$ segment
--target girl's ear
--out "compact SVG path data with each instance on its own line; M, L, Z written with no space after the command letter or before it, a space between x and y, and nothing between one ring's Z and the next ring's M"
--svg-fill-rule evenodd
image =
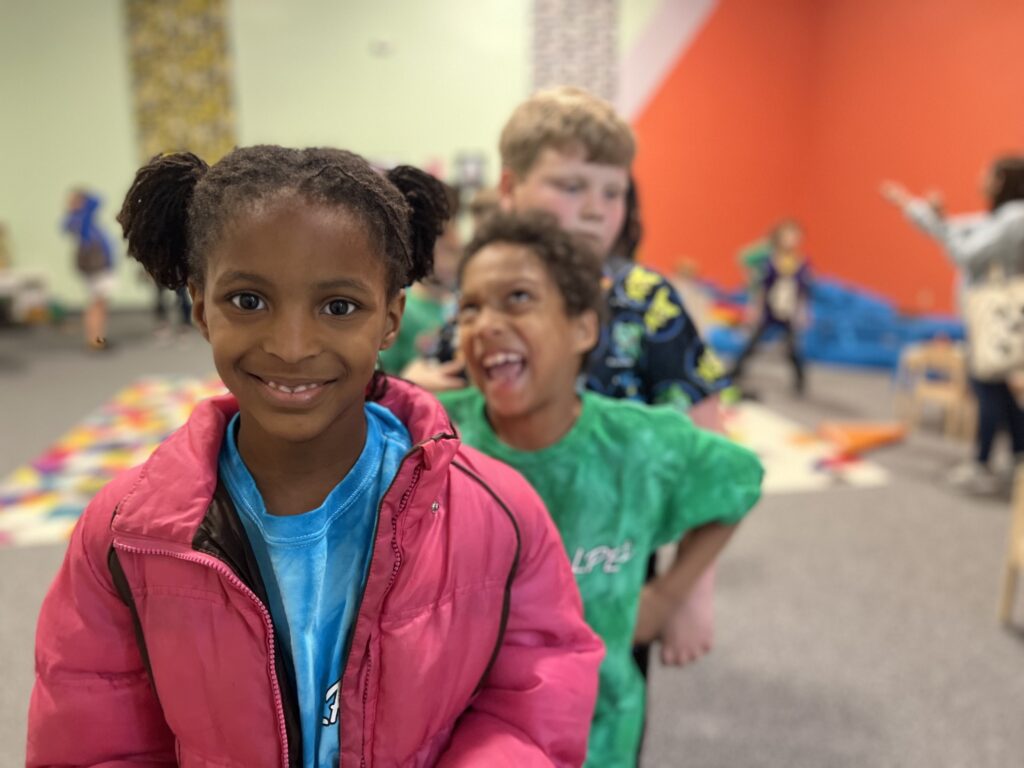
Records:
M579 354L585 354L591 351L597 344L600 332L600 325L598 315L594 310L585 310L577 316L572 318L573 352Z
M406 291L402 290L388 303L387 314L385 321L385 332L379 347L381 350L389 348L393 345L399 333L406 300Z
M209 342L209 333L206 315L206 309L203 289L193 281L189 280L187 287L192 303L192 318L193 324L197 327L204 338Z

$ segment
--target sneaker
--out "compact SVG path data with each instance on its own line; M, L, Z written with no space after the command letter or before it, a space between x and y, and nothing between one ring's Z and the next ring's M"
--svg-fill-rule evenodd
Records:
M947 482L951 485L973 495L995 495L1005 489L1005 480L986 466L975 461L969 461L955 467L948 473Z

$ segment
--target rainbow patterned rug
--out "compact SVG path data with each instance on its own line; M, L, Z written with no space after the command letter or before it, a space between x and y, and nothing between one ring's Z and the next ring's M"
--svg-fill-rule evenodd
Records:
M833 443L822 439L815 433L757 403L745 401L724 408L725 430L732 439L756 452L765 467L764 494L815 492L839 487L868 488L881 486L889 483L889 474L884 468L862 458L847 456Z
M57 543L67 539L76 521L93 495L119 472L143 462L163 439L184 422L198 401L225 391L218 379L201 380L184 377L155 377L140 380L117 394L112 400L95 411L61 438L39 458L17 469L0 483L0 547Z
M202 380L185 377L156 377L143 379L123 390L60 439L46 453L0 481L0 547L63 543L92 496L117 473L144 461L162 440L185 421L198 401L225 391L217 378ZM888 482L887 471L867 461L841 457L836 448L789 420L756 403L744 402L726 407L725 420L728 435L757 452L766 467L765 490L767 494L817 491L837 487L874 487Z

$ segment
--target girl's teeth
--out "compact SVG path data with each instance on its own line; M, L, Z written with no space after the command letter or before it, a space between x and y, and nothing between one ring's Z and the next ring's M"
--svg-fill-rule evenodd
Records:
M314 388L320 385L315 383L299 385L295 387L289 387L272 381L268 381L268 385L273 389L287 393L300 393Z

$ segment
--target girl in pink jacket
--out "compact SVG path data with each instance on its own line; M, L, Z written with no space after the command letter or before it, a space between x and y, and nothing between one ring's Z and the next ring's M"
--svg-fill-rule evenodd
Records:
M404 307L403 287L429 273L435 239L447 217L443 188L427 174L405 166L380 175L360 157L340 150L262 146L236 150L212 167L189 153L160 156L139 171L119 216L131 254L167 289L188 285L196 324L211 345L216 368L231 394L203 403L145 464L116 478L92 501L75 530L63 566L42 608L37 635L35 684L29 718L27 765L310 767L315 766L575 766L584 759L603 646L583 621L580 600L561 542L539 498L514 471L461 445L443 409L420 388L375 374L377 353L395 341Z

